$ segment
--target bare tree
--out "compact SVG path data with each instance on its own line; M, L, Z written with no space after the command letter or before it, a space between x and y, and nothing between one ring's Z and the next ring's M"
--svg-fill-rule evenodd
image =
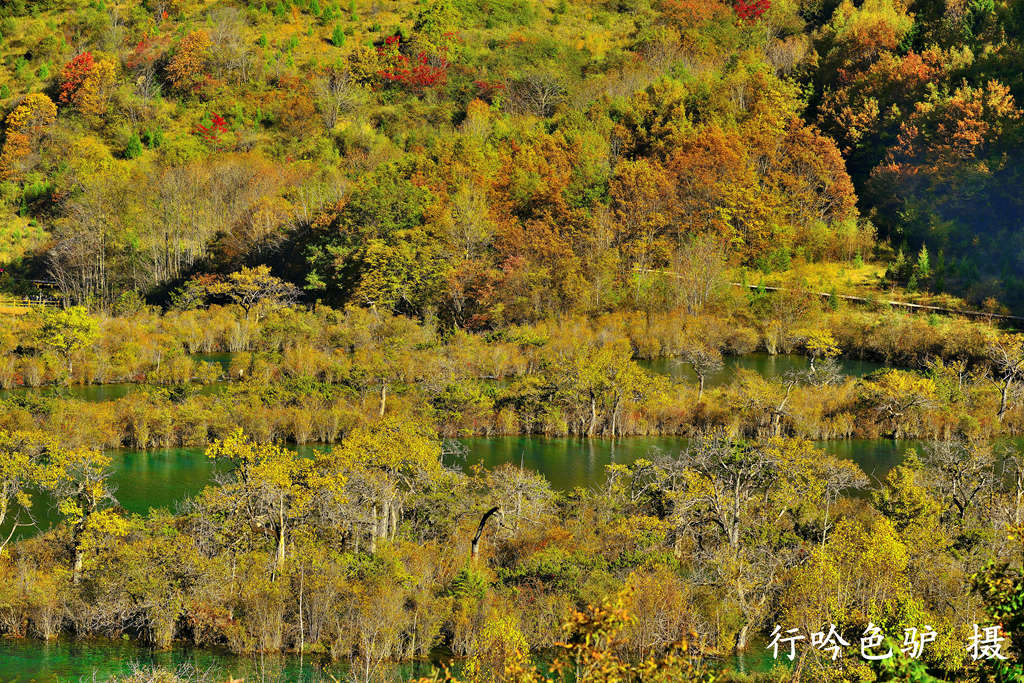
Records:
M162 86L158 77L156 70L152 65L148 65L140 70L135 80L135 94L139 97L146 101L154 99L161 94Z
M1002 471L998 479L1013 487L1005 498L1004 513L1004 521L1015 526L1019 525L1024 519L1024 452L1018 449L1009 447L999 457Z
M483 189L462 184L452 198L450 240L461 258L471 259L479 255L492 241L495 230L489 219L489 209L486 194Z
M958 523L963 523L986 491L990 491L995 482L997 462L991 446L987 444L975 444L959 438L930 443L923 449L922 458L926 465L931 487L939 493L946 504L943 508L948 512L955 510Z
M702 339L694 339L682 349L682 361L690 365L693 369L698 378L699 389L698 394L698 402L702 398L705 387L706 377L721 370L724 364L721 349L721 343Z
M828 532L831 526L829 518L832 507L836 504L841 494L846 491L865 488L869 483L868 477L858 468L847 463L825 462L823 466L824 502L821 543L823 547L826 542Z
M567 92L561 78L554 74L543 72L533 72L511 81L508 85L508 91L510 102L514 111L523 114L530 114L544 118L548 117L554 114L557 108L565 99Z
M212 63L213 69L225 76L234 77L238 83L247 83L251 77L254 61L254 53L246 38L246 20L238 9L230 7L216 7L209 15Z
M993 380L1000 392L1000 404L997 417L1001 420L1012 404L1020 401L1020 384L1024 382L1024 340L1018 335L1003 334L988 345L987 355L991 365Z
M713 235L697 235L681 246L675 257L674 269L677 274L677 285L680 296L688 313L699 312L709 301L717 288L722 284L726 263L727 245L719 238Z
M506 533L515 534L523 523L538 523L548 511L554 496L546 479L534 472L511 465L505 465L487 473L487 484L490 498L499 509L497 512L499 524Z
M687 454L689 470L696 474L701 485L694 488L691 495L697 502L695 524L712 524L718 527L729 547L738 553L748 507L757 496L764 491L778 474L774 462L763 450L745 446L723 437L700 439Z
M763 617L777 585L776 575L790 563L792 558L764 545L758 529L767 524L774 524L788 509L789 501L771 502L773 492L779 487L782 473L778 459L771 449L737 442L723 437L701 439L681 458L686 464L685 488L678 496L689 500L688 514L692 531L697 537L697 572L705 581L725 586L744 618L737 637L736 648L739 652L746 648L749 635ZM715 535L723 542L714 545Z
M329 69L314 80L313 85L314 98L316 106L322 117L327 130L333 130L342 115L354 111L365 101L366 95L365 91L351 76L348 70Z

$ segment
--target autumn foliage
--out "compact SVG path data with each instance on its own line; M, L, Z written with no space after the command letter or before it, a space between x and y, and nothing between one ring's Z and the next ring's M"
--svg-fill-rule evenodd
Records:
M74 100L78 92L95 66L95 61L91 52L86 51L80 54L67 63L61 72L59 90L60 90L59 99L60 103L71 104Z
M206 81L208 75L206 71L212 45L209 33L204 30L198 30L190 33L184 37L178 45L174 54L168 63L166 68L169 80L176 89L194 91L200 89Z
M692 29L710 20L729 16L729 6L719 0L662 0L660 6L666 17L684 29Z
M386 38L384 44L378 48L378 55L385 66L378 72L380 77L386 81L398 84L415 91L442 85L447 81L448 61L444 55L428 55L425 51L421 51L412 56L402 53L401 36L393 35Z
M307 295L337 304L360 303L482 328L572 311L597 312L621 306L665 307L677 302L663 280L638 275L682 267L694 238L720 244L729 266L783 271L793 263L876 258L874 234L913 254L926 242L935 267L930 287L970 279L971 262L986 245L1015 240L1022 204L1008 189L1019 185L1021 122L1015 115L1024 85L1012 55L1021 54L1015 14L998 3L883 0L781 3L764 0L645 0L628 11L581 10L580 0L546 3L470 3L429 0L385 20L373 9L333 2L189 3L149 0L115 42L90 24L74 44L93 46L50 73L58 52L46 41L23 60L6 55L17 72L6 88L51 90L61 113L54 127L62 144L49 147L9 129L5 174L30 181L0 197L0 204L48 234L31 279L59 281L72 301L130 291L153 297L199 262L223 272L281 257L271 246L290 243L286 279L308 285ZM996 250L991 291L971 295L979 301L1005 294L995 281L1011 282L1019 270L1013 248ZM308 228L344 195L348 214L331 231ZM206 208L190 213L172 207L200 196ZM386 204L397 197L407 214L399 219ZM101 239L81 239L100 225L110 232ZM11 92L4 115L27 93ZM165 234L190 240L170 248ZM266 181L267 165L281 171Z
M755 21L760 18L771 6L771 0L736 0L733 6L737 16L741 19L748 21Z
M55 104L44 94L33 94L25 97L6 118L5 125L4 143L0 155L0 177L11 179L18 178L24 170L32 155L38 142L48 131L56 119L57 110Z
M900 240L912 254L925 245L938 260L939 283L965 291L981 301L992 293L996 276L985 278L987 284L969 283L977 271L993 273L1002 269L1008 291L1019 291L1019 259L1008 256L1022 245L1019 227L1024 204L1008 189L1020 183L1021 125L1018 78L1007 74L1020 71L1018 65L987 74L974 54L1001 52L996 26L1001 16L982 5L947 4L942 12L937 5L870 0L860 4L842 2L822 29L817 45L822 61L815 77L820 96L816 101L817 119L823 131L838 142L863 206L873 208L881 234Z
M105 112L111 89L116 79L116 67L114 61L107 59L96 60L91 52L83 52L71 60L63 67L59 81L59 102L73 106L85 114L99 115Z
M225 134L228 130L227 122L220 114L214 114L211 118L211 122L209 125L197 124L194 131L203 138L207 142L213 144L219 144L221 140L221 135Z

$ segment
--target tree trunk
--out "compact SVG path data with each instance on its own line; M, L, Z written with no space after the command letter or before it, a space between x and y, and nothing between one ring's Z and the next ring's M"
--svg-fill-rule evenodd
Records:
M830 500L826 492L825 502L826 502L825 508L821 542L821 545L823 548L826 542L828 526L829 515L830 509Z
M84 563L84 557L85 553L81 547L81 537L85 528L85 521L88 519L89 511L71 528L71 540L73 549L72 576L73 584L77 586L80 582ZM83 504L83 508L91 511L91 508Z
M377 507L375 504L372 508L372 516L369 553L371 554L375 554L377 545L376 545L378 529L378 516Z
M750 627L750 623L746 622L741 628L737 636L736 647L736 651L743 651L747 649L748 637Z
M283 567L285 559L286 537L286 525L284 513L283 501L279 508L278 540L277 547L277 568L279 569Z
M479 543L488 520L492 516L499 511L500 507L496 506L486 512L482 517L475 534L471 542L471 560L475 562L477 560L479 548Z
M1001 387L1001 397L1000 404L997 416L1000 421L1002 420L1003 416L1007 409L1009 392L1011 387L1012 382L1010 380L1006 380Z
M75 545L73 564L73 572L72 576L74 585L79 585L81 578L84 559L84 552L78 545L76 540Z
M390 522L393 511L392 503L389 501L382 505L382 513L380 519L380 524L378 528L377 534L379 538L386 540L389 535Z
M587 433L588 437L592 437L596 428L597 417L596 404L596 400L593 394L591 394L590 403L591 412L590 421Z
M383 417L385 415L387 392L387 384L382 383L380 392L379 417Z
M299 651L301 656L304 650L304 637L305 633L304 624L303 606L304 588L304 564L300 569L300 580L298 600L299 632Z
M1024 477L1019 469L1016 478L1016 490L1014 512L1014 524L1016 525L1020 524L1021 516L1022 499L1024 499Z

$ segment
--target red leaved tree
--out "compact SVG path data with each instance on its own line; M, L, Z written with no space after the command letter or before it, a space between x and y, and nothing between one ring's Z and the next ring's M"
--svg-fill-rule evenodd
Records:
M421 91L427 88L446 83L449 63L444 54L429 55L422 50L412 58L401 51L401 37L396 34L385 39L384 45L378 47L377 54L384 66L377 74L386 81L396 83L415 91Z
M771 7L771 0L735 0L734 5L734 10L739 18L748 21L756 21Z
M228 131L227 121L221 116L215 113L211 118L211 122L209 126L201 124L197 124L193 130L209 143L216 146L220 144L221 140L220 136Z
M91 52L87 51L76 56L63 67L59 81L59 102L66 104L72 104L75 100L76 95L82 87L89 75L95 67L95 61Z

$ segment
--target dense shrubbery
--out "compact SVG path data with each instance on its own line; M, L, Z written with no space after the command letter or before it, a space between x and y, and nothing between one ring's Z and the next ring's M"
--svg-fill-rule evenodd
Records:
M1005 457L984 441L954 438L909 455L868 497L858 493L868 480L853 464L829 457L807 442L777 438L750 442L714 437L698 441L690 451L610 467L607 484L599 490L555 494L542 477L509 466L465 476L442 468L440 441L413 420L385 419L354 430L334 449L307 459L273 445L258 445L237 431L212 446L208 454L237 464L229 479L208 488L173 516L164 511L124 519L88 480L102 481L103 459L84 450L64 451L35 434L4 432L3 453L24 463L24 476L13 483L28 493L34 480L63 497L68 522L50 533L12 544L0 560L0 632L10 636L130 635L161 648L177 639L244 652L296 651L350 662L357 680L381 680L390 661L423 656L438 643L467 658L460 675L469 680L531 681L531 657L565 648L566 665L621 667L619 675L661 662L667 680L698 680L700 673L671 651L681 644L705 657L748 647L748 640L779 622L811 630L836 622L851 631L873 621L896 631L924 619L940 634L922 660L935 673L975 676L961 642L971 623L985 620L978 600L964 594L970 576L994 562L1014 561L1013 534L1021 519L1019 459ZM802 664L817 675L861 677L860 660L810 656ZM1007 589L995 573L984 593L995 609ZM651 680L653 669L624 680ZM584 680L607 680L595 669ZM482 523L482 542L472 540Z
M693 435L720 429L749 437L788 435L819 439L880 436L938 438L956 433L979 438L1024 431L1024 354L1019 336L1002 333L989 325L858 310L822 311L816 298L778 292L749 302L725 300L694 314L612 314L591 320L570 317L482 334L443 330L402 317L351 308L341 311L322 306L312 311L262 304L247 311L241 305L97 320L78 310L11 317L1 378L5 384L132 381L145 383L121 399L91 403L53 392L33 393L16 390L3 399L2 427L51 429L74 444L139 448L204 445L240 426L260 441L335 442L353 428L387 414L411 414L431 422L445 436L528 434L556 436ZM740 371L728 385L712 387L682 383L644 369L637 359L670 357L702 377L722 366L723 355L761 350L804 354L812 361L805 372L771 378ZM829 360L839 353L882 360L895 368L860 379L838 375ZM193 359L186 351L234 351L227 366ZM211 390L202 386L216 379L222 382Z

